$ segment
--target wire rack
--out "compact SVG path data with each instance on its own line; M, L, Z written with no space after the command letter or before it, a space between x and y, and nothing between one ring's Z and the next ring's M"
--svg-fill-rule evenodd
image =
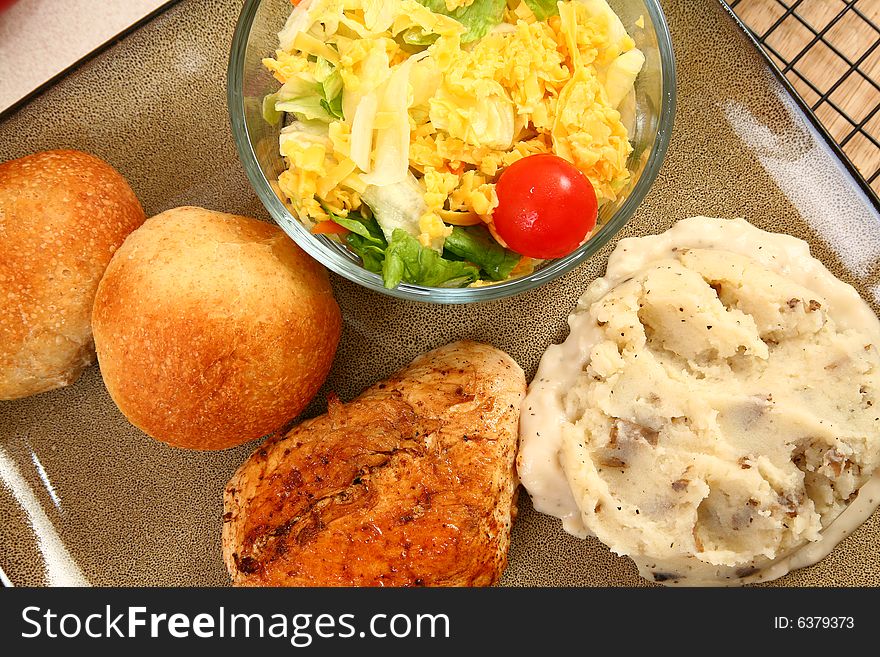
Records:
M809 106L875 192L880 193L880 65L880 0L727 0L728 5L751 31L774 62Z

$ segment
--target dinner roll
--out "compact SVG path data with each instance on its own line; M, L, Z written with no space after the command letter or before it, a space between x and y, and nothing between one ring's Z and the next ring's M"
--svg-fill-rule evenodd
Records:
M144 211L125 179L108 164L89 154L69 149L37 153L0 164L0 399L14 399L62 387L76 380L84 368L94 362L95 355L91 328L91 312L97 286L112 255L129 233L145 221Z
M136 426L154 438L179 447L206 450L224 449L271 433L297 415L314 396L330 369L341 332L341 315L324 268L310 258L274 224L194 207L181 207L153 216L131 235L112 260L99 287L94 308L94 331L99 363L106 387L123 414Z

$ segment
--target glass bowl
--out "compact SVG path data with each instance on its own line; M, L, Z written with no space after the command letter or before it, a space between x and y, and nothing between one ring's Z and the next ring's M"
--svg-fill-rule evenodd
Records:
M278 35L292 9L289 0L245 0L234 34L229 62L227 98L232 131L240 159L252 186L275 221L305 251L332 271L370 289L399 298L446 304L478 302L503 298L529 290L552 280L573 268L592 255L618 232L633 214L656 177L668 146L675 112L675 65L669 31L657 0L608 0L647 59L635 85L635 123L630 139L634 149L627 164L633 176L615 203L606 203L600 210L597 228L584 244L567 256L546 262L532 273L512 280L464 288L435 288L403 283L392 289L386 289L380 276L362 267L359 258L343 245L324 236L313 235L291 213L277 184L278 177L286 168L278 146L280 126L272 126L263 119L262 102L265 95L277 91L279 84L261 63L262 58L272 56L278 46ZM640 17L644 28L635 28Z

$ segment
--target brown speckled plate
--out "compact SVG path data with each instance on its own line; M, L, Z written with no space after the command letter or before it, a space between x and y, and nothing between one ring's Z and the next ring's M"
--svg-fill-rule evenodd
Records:
M73 386L20 401L0 403L0 565L9 583L24 585L91 583L95 585L224 585L228 580L221 561L220 522L222 486L254 445L215 454L178 451L153 441L125 422L106 392L94 366ZM620 237L663 231L675 220L691 215L744 216L761 228L786 232L810 241L815 255L860 291L877 312L880 295L880 215L724 9L709 1L668 0L662 3L669 21L678 64L678 110L668 157L652 190ZM225 110L226 58L240 3L235 0L183 0L0 122L0 161L43 149L73 146L106 158L127 177L150 215L184 203L267 218L236 158ZM335 276L334 284L346 326L334 369L308 414L321 413L326 391L334 390L346 399L429 348L463 337L489 342L509 352L531 376L545 347L566 335L566 317L587 284L602 273L613 242L591 261L545 287L505 301L462 307L420 305L373 294ZM578 540L563 533L558 520L535 514L524 494L503 585L642 585L630 560L616 557L596 540ZM880 514L876 514L822 562L777 580L776 585L880 585Z

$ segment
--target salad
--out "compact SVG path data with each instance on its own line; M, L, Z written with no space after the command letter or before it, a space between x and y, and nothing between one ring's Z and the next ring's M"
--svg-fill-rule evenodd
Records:
M264 117L274 123L286 122L280 133L280 151L288 167L277 180L296 217L313 232L344 243L360 257L365 268L381 275L388 289L404 282L437 287L480 285L526 274L542 259L565 256L585 241L595 226L599 206L615 199L631 178L626 163L631 152L627 124L634 115L634 83L645 59L606 0L292 0L294 8L279 36L280 48L263 62L283 86L264 100Z

